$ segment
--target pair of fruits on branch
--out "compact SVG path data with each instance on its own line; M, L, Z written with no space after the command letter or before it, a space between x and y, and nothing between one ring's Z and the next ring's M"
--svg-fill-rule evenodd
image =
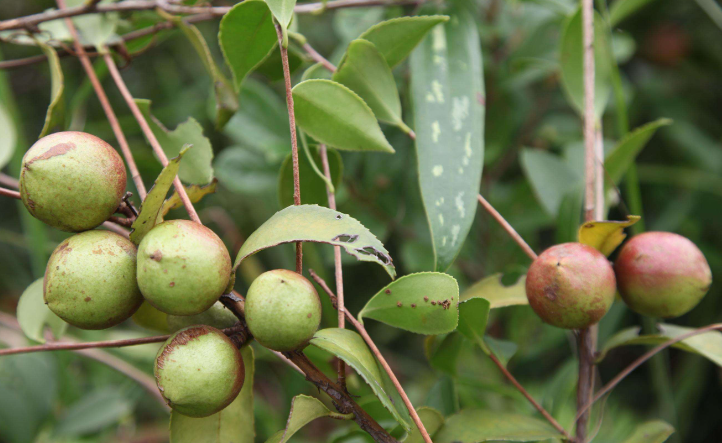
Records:
M599 322L610 308L618 291L629 308L638 313L651 317L668 318L681 316L695 307L709 290L712 282L711 270L702 252L688 239L676 234L664 232L649 232L634 237L624 245L613 266L602 253L590 246L579 243L566 243L551 247L536 258L529 269L526 282L526 292L531 307L544 322L564 329L584 329Z

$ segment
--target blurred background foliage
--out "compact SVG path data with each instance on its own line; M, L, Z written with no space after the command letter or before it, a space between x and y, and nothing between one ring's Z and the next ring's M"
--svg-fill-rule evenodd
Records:
M714 275L722 275L722 232L719 220L722 201L722 44L722 8L713 0L600 0L596 7L612 24L612 50L620 71L630 129L665 116L674 122L658 131L637 159L646 229L678 232L694 241L706 255ZM486 152L481 192L538 252L557 242L574 240L580 218L574 187L582 156L581 120L570 105L560 84L560 34L565 21L577 8L573 0L476 0L476 14L484 59L486 91ZM200 122L213 147L218 191L197 205L202 219L225 240L233 256L246 236L279 209L290 201L290 168L283 166L290 147L280 66L276 53L245 83L239 98L240 110L222 131L214 130L211 79L181 31L172 30L130 45L123 75L135 97L152 100L154 115L171 129L191 116ZM0 442L166 442L169 414L150 393L112 367L76 353L60 352L0 357ZM396 155L341 153L344 174L338 188L338 209L357 218L386 245L401 275L433 268L433 253L419 191L415 154L411 141L399 129L383 126ZM699 356L672 349L663 358L634 372L608 399L596 442L622 442L643 419L662 418L678 428L673 441L712 441L721 434L722 371ZM506 381L485 355L457 334L427 339L371 321L368 328L416 405L431 405L447 414L462 406L534 413L531 407ZM488 330L500 349L510 350L509 370L567 427L573 421L576 366L571 334L542 324L526 305L493 311ZM67 235L35 221L18 201L0 199L0 312L13 314L22 291L43 273L49 253ZM14 130L0 129L0 138L16 134L17 148L4 173L17 177L21 156L41 131L50 91L48 64L41 63L0 72L0 102L12 119ZM502 272L506 283L513 283L527 268L530 260L481 209L461 253L448 272L458 279L462 291L483 277ZM263 441L284 426L292 396L301 393L314 394L313 386L258 346L255 391L256 441ZM344 9L297 17L296 27L320 53L336 64L349 42L375 22L414 11L413 6ZM64 57L66 128L92 133L116 145L112 132L77 59ZM161 169L103 66L96 65L148 186ZM344 257L346 304L355 313L389 280L382 268ZM312 423L295 436L296 441L367 441L354 425L324 419ZM261 270L294 267L291 246L265 250L237 281L236 289L242 293ZM673 323L686 326L700 326L721 321L720 285L715 285L699 306ZM151 383L152 365L158 344L98 352L139 369ZM618 329L643 324L643 319L618 302L600 324L600 345ZM152 334L131 322L107 331L82 331L70 327L67 336L80 340L127 338ZM601 380L608 380L645 350L641 347L622 347L611 352L599 367ZM330 246L305 245L305 264L331 280L334 259ZM31 14L54 6L53 0L4 1L0 8L0 20ZM349 389L383 423L393 423L363 381L352 374ZM615 102L610 98L603 119L605 147L622 138ZM154 12L121 14L121 34L162 20ZM222 58L217 43L218 19L197 24L220 65ZM27 343L5 315L0 323L0 341L11 347ZM412 114L408 91L408 62L394 70L407 116ZM38 55L38 48L1 44L2 60ZM294 46L290 58L297 80L312 62ZM610 219L622 219L629 213L627 189L620 185L621 203L611 210ZM553 161L536 160L540 152L552 155L574 174L562 175ZM307 351L331 374L331 361L314 348ZM335 325L335 313L326 305L325 326ZM307 192L303 202L326 204L312 199L319 193ZM171 217L185 217L179 209Z

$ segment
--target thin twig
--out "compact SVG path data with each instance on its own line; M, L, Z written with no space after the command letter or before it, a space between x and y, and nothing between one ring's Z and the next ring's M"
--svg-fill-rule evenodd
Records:
M536 260L537 255L534 251L504 218L484 197L479 194L478 199L479 202L484 208L503 228L509 235L522 249L532 260Z
M342 329L345 328L345 318L344 314L345 310L341 250L340 246L334 246L334 260L338 316L338 327ZM322 163L324 173L329 183L333 183L328 158L327 148L323 143L319 147L319 151ZM338 384L345 388L345 363L340 359L338 359ZM335 194L328 185L326 186L329 208L336 210L336 205Z
M111 54L106 50L103 56L110 73L123 97L152 147L156 155L164 167L168 166L169 161L162 148L132 96L119 72ZM191 219L197 223L201 223L200 219L187 194L186 191L179 178L176 176L173 182L175 189Z
M0 196L4 196L16 199L21 199L21 194L17 191L12 190L0 187Z
M361 323L344 308L343 312L348 320L357 330L380 363L391 380L394 386L401 397L411 416L426 443L433 443L414 407L394 373L377 347ZM327 294L330 298L333 304L337 306L338 300L324 280L320 277L310 268L309 273L312 277ZM339 308L339 312L343 311Z
M110 221L106 221L104 222L103 222L102 226L111 231L123 236L129 239L130 231L119 225Z
M278 39L283 69L285 84L287 108L288 110L292 152L292 161L294 189L293 197L294 201L294 205L301 205L300 182L299 169L298 150L294 106L287 48L283 46L283 32L281 26L274 22ZM296 272L301 274L303 266L302 261L302 242L296 242Z
M77 30L73 22L70 18L66 18L65 23L73 39L75 51L90 81L117 140L139 195L141 201L145 199L147 192L131 152L126 138L104 90L94 70L91 62L83 46L80 42L80 38ZM55 0L60 10L66 9L66 5L65 0Z
M315 50L310 44L306 42L302 47L307 53L315 62L319 63L326 69L332 73L336 71L336 66L334 65L328 60Z
M0 185L7 186L11 188L18 189L19 187L19 181L16 179L8 175L1 172L0 173Z

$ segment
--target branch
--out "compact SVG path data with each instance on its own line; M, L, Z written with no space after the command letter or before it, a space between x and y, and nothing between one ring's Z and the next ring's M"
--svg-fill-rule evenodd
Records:
M307 53L315 62L319 63L326 69L332 73L336 72L336 66L334 65L328 60L315 50L309 43L305 42L302 47Z
M509 223L504 218L484 197L479 194L478 197L478 201L484 208L505 230L509 235L522 249L532 260L536 260L537 255L534 251L523 239Z
M283 44L283 35L281 25L274 23L276 30L282 62L285 84L286 98L289 120L292 150L292 163L293 171L294 193L293 192L294 205L300 205L301 203L298 152L294 106L287 48ZM296 272L302 274L302 241L296 242Z
M380 363L391 380L402 399L412 418L426 443L433 443L414 407L394 373L365 329L365 327L352 315L344 308L343 312L349 321L355 327ZM321 286L331 299L332 303L337 306L338 299L332 292L324 280L319 277L312 269L308 270L313 279Z

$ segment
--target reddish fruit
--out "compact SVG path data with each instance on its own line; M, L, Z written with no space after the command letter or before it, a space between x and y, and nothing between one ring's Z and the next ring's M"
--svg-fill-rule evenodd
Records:
M682 236L666 232L650 232L636 236L626 243L615 262L615 270L621 295L627 305L634 311L647 316L663 318L677 317L688 312L697 305L708 291L712 282L711 270L704 256L694 243Z
M536 314L546 323L565 329L583 329L595 324L604 316L611 306L616 292L616 283L613 269L606 257L594 248L580 243L566 243L551 247L536 258L529 269L526 281L526 292L530 305Z

